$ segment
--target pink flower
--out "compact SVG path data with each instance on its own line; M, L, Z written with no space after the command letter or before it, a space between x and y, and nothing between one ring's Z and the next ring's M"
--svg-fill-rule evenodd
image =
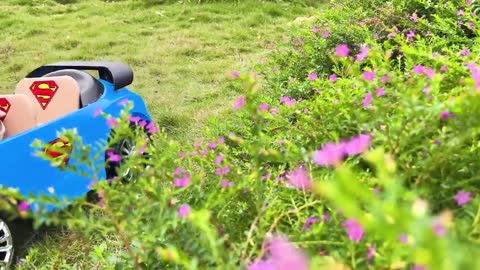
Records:
M242 97L239 97L233 106L233 109L236 110L237 110L243 107L245 103L246 99L245 96L240 96Z
M432 223L432 228L434 232L437 236L441 237L445 236L446 232L446 230L445 228L439 219L437 217Z
M310 28L313 33L316 33L320 31L321 30L317 27L312 25Z
M183 217L187 216L190 212L190 206L187 204L183 204L179 207L178 212L178 217L182 218Z
M390 81L390 77L385 75L386 76L382 76L380 80L382 83L386 83Z
M314 152L313 155L313 162L318 165L323 166L330 166L339 164L345 156L345 151L343 145L332 143L326 143L321 149Z
M408 243L408 236L405 234L400 234L399 237L399 241L404 244Z
M225 138L224 137L220 137L219 139L218 137L217 143L219 144L223 144L225 142Z
M222 155L218 155L216 158L215 163L216 165L220 165L223 159L223 156Z
M330 34L329 32L325 32L321 34L321 37L323 38L327 38L331 35Z
M377 87L376 90L376 94L379 98L380 97L385 95L384 87Z
M467 23L469 28L472 30L475 30L475 26L473 21L468 21Z
M288 184L296 188L303 190L311 189L312 185L312 181L307 170L302 166L298 166L293 172L291 172L286 176Z
M368 246L367 259L371 259L375 257L376 252L375 248L369 245Z
M267 111L269 107L270 106L266 103L262 103L264 104L259 105L259 111Z
M130 122L135 123L139 122L141 119L139 116L129 116L128 119Z
M318 221L318 219L314 217L311 217L307 218L307 219L304 225L304 227L305 231L309 231L312 224L317 223Z
M273 116L274 115L278 114L279 110L279 108L278 107L274 107L270 109L270 112Z
M129 100L126 98L124 99L119 102L118 103L119 106L124 106L128 104Z
M458 206L462 206L468 203L471 199L471 194L470 192L466 192L462 190L461 191L457 191L459 192L454 196L454 200L456 201Z
M415 265L412 266L411 270L425 270L425 267L424 267L420 265L415 264Z
M332 74L329 76L329 80L332 82L335 82L337 79L337 75L336 74Z
M102 110L99 106L94 112L93 116L96 117L98 117L102 112Z
M282 96L284 97L280 98L280 102L286 105L287 106L294 106L296 101L292 98L287 96Z
M480 91L480 71L475 64L476 63L468 63L467 66L471 73L471 76L474 81L475 85L475 89L478 91Z
M230 76L233 78L238 79L240 74L239 73L238 71L234 71L230 73Z
M418 16L416 12L416 11L411 15L407 15L408 18L412 21L416 23L418 20Z
M464 10L462 9L461 9L457 11L457 16L462 16L464 14Z
M107 155L108 157L110 162L112 162L116 163L120 162L122 158L121 155L116 154L114 151L110 150L107 151Z
M156 126L154 122L149 122L147 126L146 126L148 133L153 134L158 132L158 128Z
M140 155L145 153L147 146L146 142L145 144L142 145L138 150L138 154L140 154Z
M208 145L209 148L212 149L216 148L216 146L215 142L211 141L210 141Z
M443 111L440 113L440 117L443 119L447 119L446 118L450 117L450 113L447 111Z
M373 81L375 77L375 72L373 71L364 71L362 74L362 78L367 81Z
M271 259L267 260L261 260L253 263L248 266L247 270L276 270L273 263L272 263Z
M360 51L360 53L356 56L356 60L355 60L356 62L363 61L368 55L369 50L368 46L363 46Z
M409 30L411 31L407 32L406 36L408 41L412 42L414 41L415 33L413 30Z
M441 72L446 72L448 69L447 65L443 65L440 69Z
M109 117L107 120L107 126L111 128L118 126L117 119L113 117Z
M345 44L341 44L336 47L336 50L335 55L339 57L347 57L349 54L349 50L348 45Z
M330 219L329 215L327 211L324 211L323 215L322 213L322 221L324 222L328 222Z
M227 181L229 180L224 179L220 181L220 183L223 188L232 187L234 186L234 183L232 182Z
M309 80L311 81L315 81L318 77L318 75L317 74L313 72L314 73L310 73L308 77Z
M422 74L424 71L424 66L420 64L413 67L413 72L417 74Z
M97 181L91 180L87 186L88 189L92 189L97 183Z
M184 173L182 177L180 178L174 178L174 187L186 187L190 184L191 180L191 179L188 173Z
M273 264L273 269L280 270L308 270L308 258L284 237L275 237L268 242L267 245L268 250L271 256L270 259Z
M354 136L351 140L345 143L344 148L345 152L349 155L355 155L360 154L364 152L369 148L371 140L371 136L362 134L360 135Z
M20 212L24 212L28 211L28 210L30 206L28 202L24 201L20 202L18 205L18 209Z
M422 93L426 94L430 92L431 88L431 86L428 86L426 87L421 90L422 92Z
M218 168L215 170L215 174L218 175L225 175L229 173L230 171L230 167L228 166L223 167L225 168Z
M426 68L424 71L424 72L430 80L431 79L432 79L435 73L434 69L430 68Z
M463 48L462 50L459 54L459 56L469 57L470 55L470 51L468 47Z
M362 105L365 110L369 105L370 105L373 100L373 95L371 93L367 93L362 101Z
M348 237L355 242L360 242L363 236L364 230L363 228L356 220L352 219L347 219L343 224L344 228L346 229Z

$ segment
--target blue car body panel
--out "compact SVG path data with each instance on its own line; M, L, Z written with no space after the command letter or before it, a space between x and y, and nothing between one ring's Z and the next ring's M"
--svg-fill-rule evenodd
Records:
M134 107L131 113L136 115L147 121L151 121L150 117L143 99L138 95L125 88L115 90L113 84L107 81L99 79L105 88L101 97L95 102L48 123L43 124L32 129L0 141L0 152L2 156L0 163L0 185L4 188L17 188L22 196L28 197L30 193L36 196L43 194L49 194L49 190L54 190L54 194L60 198L74 199L85 195L89 190L88 186L91 181L91 176L96 172L89 172L89 178L52 166L49 162L33 154L36 150L31 145L35 139L39 139L47 143L58 138L57 132L62 132L63 129L75 129L82 138L84 144L94 146L100 143L105 145L111 132L104 117L94 115L98 109L117 118L124 107L118 103L126 99L133 102ZM91 160L95 160L95 167L104 168L104 160L98 157L103 157L105 153L100 153L91 150ZM105 169L97 171L96 179L105 179L106 175ZM68 164L77 162L71 157ZM75 151L75 144L72 151ZM84 165L83 169L87 169Z

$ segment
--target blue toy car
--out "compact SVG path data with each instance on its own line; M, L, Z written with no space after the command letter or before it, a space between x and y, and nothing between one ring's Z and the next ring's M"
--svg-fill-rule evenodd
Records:
M64 170L58 166L52 166L50 162L34 155L34 150L31 145L34 140L38 139L66 150L61 153L54 151L47 152L50 157L61 159L66 165L75 163L74 157L64 154L69 153L76 147L56 134L64 129L76 129L85 144L93 145L108 141L112 132L104 117L97 117L100 110L114 117L118 117L123 107L118 105L127 100L133 102L134 107L130 115L145 125L152 122L142 97L125 88L133 82L133 72L128 65L116 62L93 62L75 61L73 62L61 62L42 66L34 70L18 83L15 93L10 95L0 95L0 119L5 128L3 140L0 135L0 152L2 156L0 163L0 188L15 188L23 196L45 194L53 191L57 196L73 199L86 195L89 190L88 185L92 179ZM5 217L0 217L0 267L11 264L15 247L18 243L17 239L23 238L19 225L9 225ZM100 160L94 165L106 168L97 174L98 179L110 178L117 175L119 164L108 163L108 153L104 153L105 160ZM115 151L120 155L127 156L134 150L135 144L128 140L117 142ZM98 78L91 75L91 71L98 72Z

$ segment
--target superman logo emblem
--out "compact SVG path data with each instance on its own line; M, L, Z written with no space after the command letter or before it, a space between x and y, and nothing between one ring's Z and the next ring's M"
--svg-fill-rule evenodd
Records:
M6 114L1 118L0 119L1 120L3 121L6 115L10 109L11 105L9 101L5 98L3 97L1 98L0 99L0 110L4 112Z
M58 89L58 86L55 81L51 80L46 80L44 81L37 81L33 82L30 88L31 91L39 103L43 110L45 110L53 98Z
M58 138L48 143L48 146L44 148L44 152L50 157L58 161L60 161L60 167L68 165L69 159L72 149L71 143L65 138Z

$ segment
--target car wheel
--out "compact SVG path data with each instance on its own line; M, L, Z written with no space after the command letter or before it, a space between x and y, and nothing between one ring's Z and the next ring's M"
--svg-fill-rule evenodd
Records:
M138 154L139 149L137 149L135 141L131 138L124 138L119 141L111 146L110 149L106 151L105 157L107 164L106 169L107 179L111 179L115 177L119 177L125 182L135 182L135 178L136 176L134 172L135 170L131 168L126 168L120 175L119 172L120 167L124 164L124 161ZM107 152L109 151L113 151L114 154L120 155L121 159L120 162L112 162L107 159L109 159ZM137 164L143 169L147 169L150 167L146 164ZM145 159L149 159L149 155L146 151L142 154ZM147 139L147 144L150 138L146 131ZM130 127L134 128L137 126L133 125ZM114 135L112 133L111 137Z
M18 257L22 255L24 249L29 240L33 239L33 228L31 220L17 219L10 221L6 218L0 216L0 270L9 269L13 264Z
M136 154L137 148L136 150L135 143L130 139L123 139L116 145L115 146L113 151L121 156L122 161L125 160L127 160ZM115 171L115 176L119 176L122 180L128 182L132 182L134 179L134 175L132 171L132 168L126 168L124 172L120 175L116 172ZM114 164L114 170L117 171L122 163L123 162L119 162L116 166Z
M13 261L14 257L14 250L13 235L10 229L10 227L8 223L1 218L0 219L0 269L3 270L9 269Z

